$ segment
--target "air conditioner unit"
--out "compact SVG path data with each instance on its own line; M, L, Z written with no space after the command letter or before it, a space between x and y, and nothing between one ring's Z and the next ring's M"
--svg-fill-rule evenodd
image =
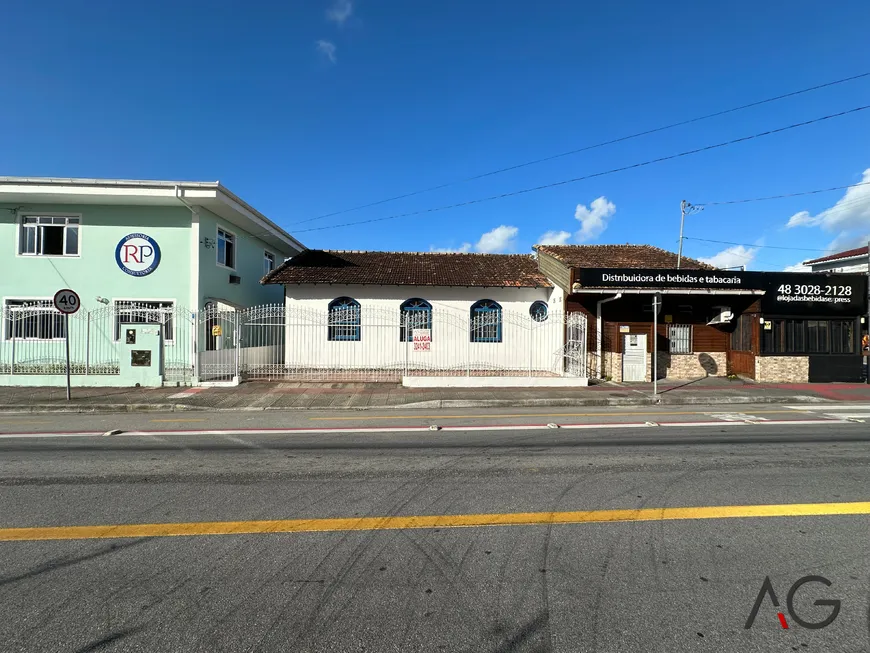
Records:
M240 276L234 275L229 275L229 283L232 284L236 285L240 284L241 281Z
M734 316L730 308L725 306L715 306L714 309L718 313L707 323L708 325L725 324L730 323Z

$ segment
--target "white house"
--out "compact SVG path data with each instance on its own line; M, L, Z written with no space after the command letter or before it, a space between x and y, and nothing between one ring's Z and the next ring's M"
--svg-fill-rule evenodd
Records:
M864 246L819 258L802 262L803 264L811 267L813 272L861 273L868 273L868 247Z
M312 378L329 369L344 369L346 380L403 380L408 385L572 385L585 384L585 374L572 374L571 356L566 356L566 318L563 312L564 291L542 274L533 255L525 255L307 250L285 262L262 280L266 284L283 284L285 291L286 335L284 356L286 368L311 371ZM575 337L576 346L585 348L585 338ZM576 316L578 326L586 317Z

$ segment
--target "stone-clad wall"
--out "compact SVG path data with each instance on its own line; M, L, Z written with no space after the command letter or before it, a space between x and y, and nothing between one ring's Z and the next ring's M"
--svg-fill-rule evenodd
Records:
M602 378L610 377L612 381L621 382L622 378L622 355L618 353L604 351L602 354L602 368L601 372ZM588 378L596 378L597 370L597 355L593 352L589 352L587 357L588 367Z
M726 352L718 352L687 354L670 354L666 352L658 352L658 378L683 379L693 379L706 376L726 376ZM612 381L622 382L622 354L611 352L603 352L602 373L603 378L610 377ZM594 353L590 353L588 357L588 373L590 378L595 378L596 372L596 357ZM645 379L648 382L652 380L649 372L652 361L652 353L647 353L647 371Z
M664 354L660 352L659 357L661 374L661 359L666 360L664 373L667 378L676 379L693 379L708 376L727 376L726 352L705 352L689 354Z
M805 356L757 356L755 361L756 367L756 382L803 383L808 382L809 358Z

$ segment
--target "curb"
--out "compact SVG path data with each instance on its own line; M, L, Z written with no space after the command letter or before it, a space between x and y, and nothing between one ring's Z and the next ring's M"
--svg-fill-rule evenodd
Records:
M761 396L729 396L669 397L664 394L655 399L646 395L635 397L595 398L489 399L473 400L454 399L421 401L382 406L268 407L241 407L227 408L191 405L175 403L141 404L88 404L70 405L60 404L0 405L0 414L67 413L76 414L109 413L180 412L244 412L320 410L331 411L374 411L440 409L522 407L620 407L662 405L674 406L687 405L772 404L819 404L840 403L816 396L800 395L765 397Z

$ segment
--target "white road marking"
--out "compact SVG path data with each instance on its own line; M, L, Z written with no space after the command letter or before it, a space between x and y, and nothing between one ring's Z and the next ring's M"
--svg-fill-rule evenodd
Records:
M745 422L749 422L768 421L767 418L736 412L709 412L705 415L728 422L736 422L740 421Z
M865 410L870 412L870 404L816 404L808 405L787 405L783 408L802 411L835 411L858 410Z
M113 437L139 437L158 438L168 442L167 437L189 435L219 436L228 438L251 447L259 446L231 436L278 435L295 435L381 433L430 433L429 426L410 426L405 427L308 428L262 429L197 430L125 431ZM763 426L786 425L839 425L856 423L844 420L826 419L808 419L804 420L725 421L721 420L711 421L604 423L580 424L559 424L559 429L587 430L638 429L669 427L708 426ZM441 426L441 431L465 432L470 431L521 431L548 430L552 428L547 424L533 424L529 425ZM76 433L12 433L0 434L0 439L26 438L102 437L104 432L78 432Z
M806 406L801 409L805 412L811 412L818 413L823 411L823 416L832 420L847 421L859 421L870 420L870 404L823 405ZM786 408L797 409L795 406L786 406Z

